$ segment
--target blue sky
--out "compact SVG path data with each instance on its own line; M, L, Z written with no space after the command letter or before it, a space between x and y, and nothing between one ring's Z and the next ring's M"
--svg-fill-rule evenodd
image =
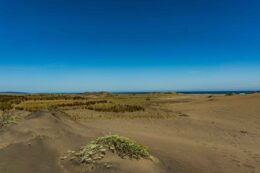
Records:
M113 91L189 90L260 90L260 1L254 0L210 0L125 0L75 0L71 1L57 0L6 0L1 2L0 9L0 91L53 92L73 92L102 90Z

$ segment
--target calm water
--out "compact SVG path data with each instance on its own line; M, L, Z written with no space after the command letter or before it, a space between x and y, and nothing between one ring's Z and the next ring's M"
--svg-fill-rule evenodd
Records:
M248 94L256 92L260 92L260 91L179 91L176 93L191 94L222 94L233 93L238 94L243 93ZM112 93L121 94L142 94L151 93L149 92L114 92ZM168 92L168 91L161 91L164 92ZM169 91L169 93L170 92L172 91ZM172 92L174 92L173 90Z

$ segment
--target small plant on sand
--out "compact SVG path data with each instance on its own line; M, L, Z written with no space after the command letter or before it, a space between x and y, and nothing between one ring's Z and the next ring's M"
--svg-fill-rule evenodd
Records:
M8 114L3 114L0 118L0 128L6 126L10 125L11 124L16 124L17 123L17 119L16 116L12 116Z
M71 159L78 159L82 162L80 163L85 163L90 164L95 162L104 158L106 153L109 152L116 153L119 157L123 158L138 159L136 160L143 158L148 159L150 158L150 154L148 150L145 146L142 145L137 143L137 142L126 137L115 135L105 135L107 136L99 137L97 138L85 146L81 147L81 148L78 152L70 151L68 153L73 155Z

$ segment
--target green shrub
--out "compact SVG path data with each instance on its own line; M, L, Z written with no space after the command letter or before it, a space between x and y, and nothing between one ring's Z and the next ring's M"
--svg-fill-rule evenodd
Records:
M71 154L74 156L71 158L78 158L81 162L82 163L94 163L99 160L103 159L108 151L116 154L120 157L122 158L139 159L143 158L148 159L150 158L150 154L147 148L147 147L137 143L137 142L126 137L115 135L105 135L107 136L99 137L97 138L85 146L81 147L81 149L77 152L73 151L69 151L69 154Z

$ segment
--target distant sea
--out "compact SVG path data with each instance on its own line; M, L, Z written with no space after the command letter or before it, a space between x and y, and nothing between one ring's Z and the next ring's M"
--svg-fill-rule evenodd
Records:
M248 94L258 92L260 91L185 91L183 92L177 92L177 93L192 94L226 94L230 93L241 94L241 93Z
M241 93L248 94L256 92L260 92L260 91L153 91L156 92L173 92L185 94L226 94L230 93L241 94ZM111 93L120 94L144 94L154 92L152 91L150 92L113 92Z
M253 90L247 91L249 90L244 91L243 90L239 91L133 91L129 92L131 91L111 92L109 93L120 94L145 94L155 92L173 92L185 94L225 94L229 93L242 94L242 93L247 94L258 92L260 92L260 90L252 91ZM53 92L51 93L45 92L45 94L81 94L81 92L74 92L76 93L70 92ZM32 93L24 92L0 92L0 95L11 94L32 94ZM34 94L38 94L36 93L34 93ZM43 92L42 94L44 94Z

